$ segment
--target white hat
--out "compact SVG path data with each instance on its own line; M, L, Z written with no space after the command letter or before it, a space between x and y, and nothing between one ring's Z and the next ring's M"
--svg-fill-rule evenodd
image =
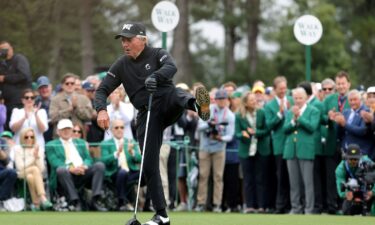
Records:
M367 93L375 93L375 86L372 86L367 89Z
M58 122L57 127L57 129L60 130L66 128L73 128L73 124L71 120L69 119L62 119Z

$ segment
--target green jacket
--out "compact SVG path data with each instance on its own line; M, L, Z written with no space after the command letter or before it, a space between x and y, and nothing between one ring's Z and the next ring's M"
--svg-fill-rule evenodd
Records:
M315 152L316 140L314 136L318 129L320 120L320 112L314 107L310 105L307 105L305 110L301 116L292 124L293 113L289 110L286 117L283 129L286 135L285 148L283 154L283 159L291 159L296 158L300 159L313 160L315 157Z
M65 159L65 151L63 145L63 144L60 140L60 138L59 138L48 142L45 147L46 156L51 168L49 181L50 183L50 188L52 191L56 189L57 185L57 180L56 169L60 167L67 167L69 166L65 164L66 157ZM91 157L87 148L86 141L85 141L81 139L73 139L73 142L77 150L83 161L83 164L89 167L92 165L93 161Z
M318 127L314 135L316 143L315 150L315 155L322 155L323 150L322 147L322 130L326 126L322 125L324 119L323 116L324 110L324 106L322 102L315 97L308 103L318 109L320 113L320 119Z
M267 126L266 123L265 113L263 109L258 109L256 112L256 126L255 130L256 130L255 136L258 140L257 145L257 152L263 156L267 156L271 154L270 137L270 131ZM249 157L249 149L251 140L242 136L242 131L246 131L248 127L252 128L248 122L246 118L242 117L240 113L236 113L235 126L235 136L239 141L239 158L245 158Z
M272 147L274 156L275 155L282 155L283 153L285 141L286 136L283 130L283 126L285 118L285 117L280 118L277 114L278 114L279 110L279 105L275 97L274 99L267 103L264 108L265 112L266 122L267 126L271 131ZM292 106L293 105L293 101L291 97L287 96L290 106Z
M324 101L323 100L324 109L323 118L322 116L323 121L322 121L325 126L326 124L326 143L324 147L323 145L322 151L322 155L332 156L336 152L337 146L337 128L336 123L328 119L328 112L333 109L337 112L339 112L338 99L339 95L337 92L326 97ZM349 104L347 99L344 105L344 109L346 109L350 108Z
M106 168L105 172L105 176L110 176L116 172L117 172L118 168L119 168L118 164L118 160L114 155L117 150L114 138L101 142L101 156L100 161L101 161L105 164ZM139 170L139 166L138 165L141 161L141 154L139 149L139 145L133 140L124 139L124 142L123 147L129 168L129 169L134 171ZM128 148L128 145L130 141L133 145L134 156L130 155Z
M346 160L342 160L335 170L336 178L336 185L338 194L340 198L344 199L346 195L346 190L342 191L341 186L342 184L347 182L350 176L347 171L346 166ZM360 160L360 161L365 162L373 162L366 156L362 156ZM373 200L371 208L371 214L374 215L375 215L375 201ZM358 168L353 168L349 166L349 170L355 177L355 174ZM375 184L372 189L373 196L375 196Z

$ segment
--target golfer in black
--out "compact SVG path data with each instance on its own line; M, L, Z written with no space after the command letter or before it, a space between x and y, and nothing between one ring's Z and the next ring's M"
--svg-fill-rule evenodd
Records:
M152 202L156 212L152 220L146 223L149 225L160 225L171 224L166 212L166 205L161 182L159 166L159 156L163 133L164 129L175 122L181 115L185 109L197 111L200 117L204 120L208 120L210 115L209 107L210 101L207 90L203 87L196 88L196 98L192 95L174 86L172 79L177 70L176 66L171 57L166 51L160 48L152 48L147 45L147 39L145 27L142 23L128 23L123 25L122 31L115 38L120 38L125 55L120 57L110 68L96 92L95 101L95 107L98 112L97 122L100 127L107 130L109 126L109 117L106 111L106 101L111 92L116 89L119 85L123 84L131 102L138 111L136 123L137 127L137 137L144 155L144 174L146 179L147 189L150 193ZM143 150L143 142L145 135L147 112L147 106L150 93L153 93L153 98L150 116L146 149Z

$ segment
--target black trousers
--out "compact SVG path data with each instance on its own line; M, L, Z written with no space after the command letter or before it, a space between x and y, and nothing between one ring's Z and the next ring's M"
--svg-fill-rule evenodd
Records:
M238 198L240 189L239 187L240 183L239 176L239 163L234 163L232 164L225 164L224 175L223 201L226 206L231 209L235 209L239 203L238 202Z
M171 88L170 90L162 95L155 94L152 104L149 121L146 147L145 151L143 148L145 133L147 114L147 103L145 103L145 107L140 108L137 117L137 136L142 152L144 155L144 166L143 170L146 181L147 189L150 194L153 205L155 210L161 210L166 208L166 204L160 175L159 159L160 149L162 142L163 132L165 128L174 123L182 114L185 109L189 109L194 110L194 105L195 98L190 94L178 88Z
M322 212L325 207L329 212L335 212L337 209L337 196L336 183L335 170L337 166L337 161L335 156L316 156L314 162L314 181L315 203L315 207L314 207L317 212Z
M276 209L279 210L286 212L290 206L290 197L289 178L287 169L286 162L282 157L284 156L280 155L275 155L276 172L277 180L277 184L276 205Z

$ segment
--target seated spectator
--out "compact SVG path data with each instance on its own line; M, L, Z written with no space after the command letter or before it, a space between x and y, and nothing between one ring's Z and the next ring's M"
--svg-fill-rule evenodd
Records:
M61 189L68 200L74 211L79 211L81 207L77 190L85 186L91 186L92 192L92 200L90 205L94 210L101 211L107 211L107 209L101 206L99 202L104 177L105 167L102 162L93 163L93 161L89 154L85 141L81 139L73 139L73 125L71 120L67 119L61 119L57 125L57 133L60 137L47 143L46 146L47 159L51 167L50 180L50 186L52 191L56 190L58 184Z
M123 211L133 211L134 209L132 205L129 202L126 196L129 190L125 190L129 186L129 182L136 181L139 177L139 168L138 164L141 160L141 156L139 148L137 144L132 140L124 138L124 129L125 125L123 121L119 119L111 120L111 125L110 129L114 137L101 143L101 161L106 165L106 169L105 176L108 176L116 184L116 188L118 201L118 210Z
M8 150L9 156L9 160L10 160L7 166L7 168L12 168L12 170L15 166L14 159L15 158L14 153L14 147L16 144L13 139L13 134L9 131L3 131L0 135L1 138L5 140L5 143L4 148L5 146ZM0 146L0 147L4 147L2 146Z
M35 107L35 97L34 92L30 89L24 89L22 97L23 108L16 108L12 111L11 118L9 124L10 127L14 133L14 137L16 144L20 144L20 131L25 128L31 127L35 132L37 142L39 146L43 149L45 144L43 133L48 129L48 118L47 113L45 109L40 108L40 105Z
M32 201L31 209L36 211L40 209L40 207L43 209L49 209L52 207L52 203L47 199L43 179L43 174L42 174L45 169L44 162L44 153L39 147L36 140L36 136L34 130L31 128L24 128L20 133L20 145L16 145L14 148L15 154L15 160L18 177L27 181Z
M4 211L4 203L2 203L10 198L11 198L11 194L14 188L14 185L17 179L17 174L15 170L7 167L9 163L10 159L9 158L9 150L6 145L6 141L2 138L0 138L0 211Z
M347 151L345 155L345 159L341 161L336 170L336 184L338 193L340 198L344 200L342 207L343 213L345 215L366 214L367 210L364 204L371 206L371 214L375 216L375 203L374 199L375 189L375 185L372 186L372 189L368 189L364 184L359 181L360 177L360 173L357 172L364 168L365 164L370 166L374 166L374 163L366 156L362 156L360 148L357 144L351 144L347 147ZM353 190L350 186L355 186L355 184L359 186L358 190ZM344 185L345 189L343 191L342 186Z

